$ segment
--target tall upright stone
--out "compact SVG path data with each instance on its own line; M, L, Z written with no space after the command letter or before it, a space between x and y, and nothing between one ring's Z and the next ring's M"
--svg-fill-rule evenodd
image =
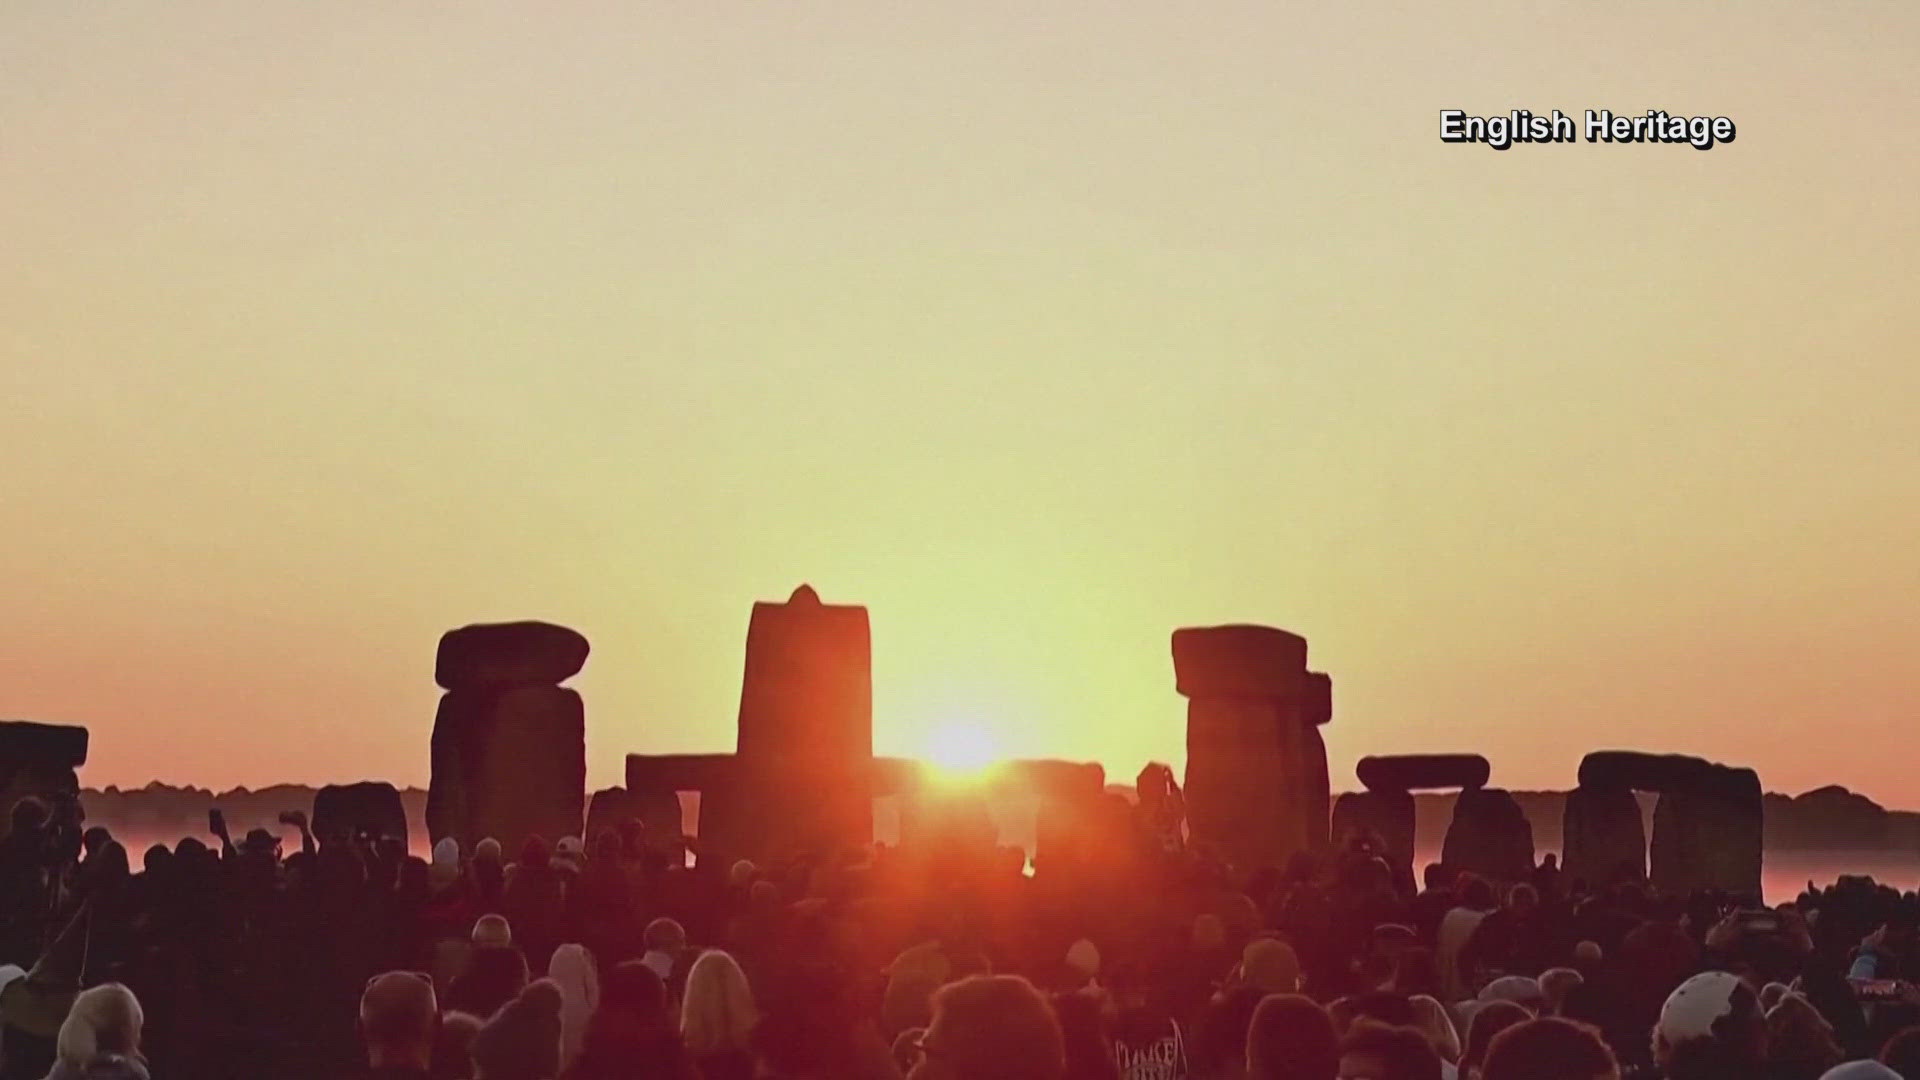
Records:
M1325 848L1329 823L1324 794L1325 751L1308 711L1307 642L1301 637L1269 626L1231 625L1177 630L1171 640L1178 692L1188 699L1185 799L1190 834L1195 843L1212 847L1242 870L1285 865L1294 853Z
M1595 888L1634 882L1644 882L1647 877L1647 833L1640 805L1631 788L1618 785L1589 786L1583 782L1568 794L1563 812L1562 868L1570 880L1582 881Z
M1313 846L1324 849L1332 843L1331 819L1332 795L1325 743L1320 728L1331 722L1333 711L1332 679L1327 673L1308 672L1303 707L1304 724L1298 730L1299 742L1292 753L1305 763L1311 821L1325 823L1325 827L1313 827L1310 839Z
M1450 869L1473 873L1496 882L1508 883L1526 880L1534 869L1534 845L1531 824L1510 792L1503 789L1482 787L1464 789L1457 798L1453 817L1443 843L1442 863Z
M700 830L703 847L751 857L798 852L824 853L871 844L873 786L870 625L864 606L823 604L812 588L802 584L785 603L756 602L749 625L731 790L709 802L703 795Z
M47 802L56 820L71 826L82 820L77 769L86 763L88 748L87 728L20 721L0 722L0 839L11 831L13 805L23 798L33 796Z
M531 834L552 841L582 832L585 807L584 709L578 693L559 685L583 668L590 648L585 638L571 629L540 622L471 625L443 635L436 659L436 681L447 690L440 703L432 740L432 776L427 809L427 827L433 840L452 835L468 850L481 839L496 838L512 852Z

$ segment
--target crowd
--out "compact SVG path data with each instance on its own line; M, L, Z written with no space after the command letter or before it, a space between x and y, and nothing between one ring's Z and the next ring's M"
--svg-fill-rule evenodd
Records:
M12 808L0 872L0 1080L166 1078L496 1080L1611 1080L1920 1078L1920 997L1906 979L1920 972L1919 897L1847 878L1770 909L1730 895L1657 896L1643 884L1570 881L1548 857L1527 881L1495 883L1430 865L1418 892L1400 891L1372 836L1344 837L1335 849L1246 874L1185 843L1162 798L1129 809L1131 830L1034 865L975 830L948 832L915 844L812 855L767 865L709 856L691 860L635 822L600 835L461 847L445 838L423 859L389 838L311 835L289 853L265 830L149 848L138 863L106 831L62 828L46 803L27 798Z

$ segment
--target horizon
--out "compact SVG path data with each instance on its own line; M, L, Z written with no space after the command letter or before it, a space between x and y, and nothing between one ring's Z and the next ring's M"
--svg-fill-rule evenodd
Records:
M620 784L625 754L731 750L749 606L811 582L825 600L871 611L875 753L1019 757L1100 760L1115 777L1186 756L1167 636L1177 627L1251 621L1300 633L1335 687L1326 747L1337 786L1368 753L1481 751L1507 789L1563 790L1586 751L1612 745L1752 766L1769 792L1838 784L1891 808L1920 802L1889 736L1920 720L1918 310L1920 138L1891 105L1919 93L1920 5L1555 8L1502 0L1471 20L1446 10L1218 8L1207 17L1147 4L914 10L850 1L531 11L481 1L454 13L225 2L185 9L29 5L0 14L0 131L0 394L12 407L0 433L0 570L12 609L0 629L0 715L92 730L91 787L167 772L212 790L380 777L426 786L438 635L466 623L545 618L585 633L588 786ZM1731 116L1740 136L1705 153L1683 145L1443 145L1438 112L1561 108Z

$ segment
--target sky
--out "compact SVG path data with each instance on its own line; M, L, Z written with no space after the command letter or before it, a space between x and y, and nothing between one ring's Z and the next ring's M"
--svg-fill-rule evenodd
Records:
M1167 638L1174 627L1246 620L1295 630L1336 685L1328 747L1337 787L1364 753L1479 750L1506 787L1570 786L1580 755L1601 746L1695 753L1756 768L1772 791L1842 783L1893 806L1920 807L1909 762L1920 711L1920 124L1920 7L1904 0L1717 4L1289 4L746 2L80 4L21 0L0 9L0 715L90 727L89 784L427 781L437 635L464 623L541 617L586 633L589 781L618 783L624 753L731 750L749 607L801 584L872 610L876 749L913 755L969 729L1008 755L1101 759L1115 778L1185 754ZM1442 145L1439 110L1725 114L1738 140L1708 152L1670 145Z

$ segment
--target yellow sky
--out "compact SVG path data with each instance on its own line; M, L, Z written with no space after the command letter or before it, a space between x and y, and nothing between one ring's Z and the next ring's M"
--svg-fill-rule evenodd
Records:
M729 748L749 606L803 582L873 610L877 747L913 753L951 721L985 724L1011 753L1104 759L1118 775L1183 752L1166 637L1179 624L1259 620L1303 633L1337 687L1329 744L1337 783L1364 752L1480 749L1509 786L1568 785L1580 753L1600 745L1697 752L1758 767L1771 789L1840 781L1895 805L1915 805L1906 733L1920 717L1920 198L1920 8L1904 0L1852 3L1403 5L878 3L45 3L0 8L0 713L93 728L89 783L425 780L436 635L463 622L537 616L579 627L596 647L585 675L591 779L614 783L624 752ZM1442 146L1436 116L1447 107L1724 113L1739 125L1732 146Z

